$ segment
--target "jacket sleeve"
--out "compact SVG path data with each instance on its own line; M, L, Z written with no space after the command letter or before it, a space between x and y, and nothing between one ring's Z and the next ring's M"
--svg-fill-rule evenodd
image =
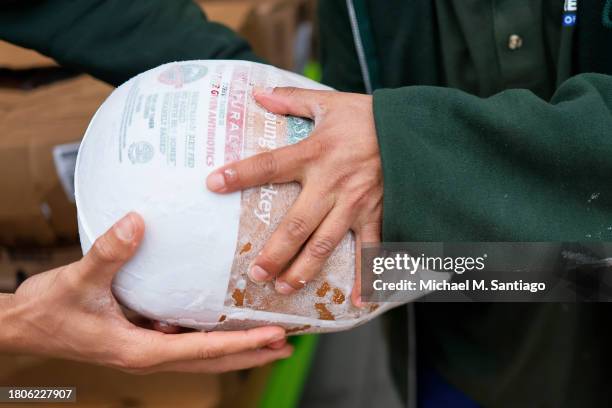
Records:
M375 121L381 153L384 179L384 207L383 236L386 241L573 241L611 240L612 233L612 77L599 74L582 74L566 80L548 103L527 90L508 90L484 100L453 89L432 87L410 87L377 91L374 95Z
M114 85L119 85L131 77L141 72L167 62L192 59L236 59L257 60L246 42L229 29L219 24L208 21L199 7L190 0L24 0L20 2L10 2L0 5L0 38L21 46L34 49L54 59L64 66L88 73Z

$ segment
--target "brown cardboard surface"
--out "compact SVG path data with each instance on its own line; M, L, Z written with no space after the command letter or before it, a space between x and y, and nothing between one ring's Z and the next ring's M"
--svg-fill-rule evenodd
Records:
M66 386L77 387L77 403L57 404L35 403L37 407L85 407L97 408L120 407L165 408L169 407L202 408L219 406L221 398L221 388L219 376L211 374L185 374L165 373L140 376L127 374L116 370L80 363L33 357L20 357L0 356L0 386ZM22 408L28 404L2 404L3 407L13 407Z
M0 121L4 114L13 109L16 105L18 103L23 99L23 91L14 89L0 89Z
M40 54L35 51L16 46L4 41L0 41L0 67L14 69L22 69L44 67L57 65L54 60Z
M56 268L76 261L80 259L82 255L80 245L75 245L55 247L11 249L0 247L0 292L13 292L19 281L35 274Z
M299 5L303 2L296 0L278 0L263 3L257 7L254 13L254 17L247 23L242 31L247 38L249 38L254 51L260 55L273 65L282 68L290 70L294 68L294 55L293 50L298 20L298 11Z
M11 100L7 103L0 102L0 172L4 176L0 178L0 245L51 245L57 242L77 242L76 211L74 204L70 202L63 189L56 171L52 153L53 147L59 144L78 142L82 137L91 118L99 106L113 89L109 86L86 75L77 78L52 84L30 91L0 90L0 101Z
M264 366L248 370L244 370L239 372L232 372L220 374L222 399L219 408L232 408L236 407L245 408L258 408L260 405L260 400L264 393L274 364L269 364ZM240 392L235 391L240 390Z
M68 201L56 173L52 157L52 148L56 145L80 140L93 113L111 91L110 87L85 75L74 79L66 80L29 91L0 88L0 171L4 175L0 179L0 245L52 245L60 241L75 242L77 234L74 204ZM293 68L293 45L299 9L305 0L197 0L211 20L221 22L243 35L252 45L256 53L272 64L287 69ZM52 60L28 50L0 41L0 67L21 68L43 67L55 64Z
M199 0L199 4L205 12L210 21L218 22L230 28L235 31L239 32L249 17L253 10L253 1L247 1L243 0L239 1L204 0Z
M286 69L292 69L294 64L293 55L293 48L300 7L304 7L304 0L197 0L210 20L222 23L242 35L252 46L256 54L263 58L271 64Z

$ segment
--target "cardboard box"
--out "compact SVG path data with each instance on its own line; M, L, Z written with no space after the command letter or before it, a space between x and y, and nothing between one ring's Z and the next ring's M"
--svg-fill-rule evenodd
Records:
M28 91L0 88L0 171L3 175L0 179L0 246L45 246L76 242L77 236L75 207L67 193L68 171L63 179L58 174L53 155L54 148L59 145L79 142L94 112L112 90L110 86L85 75L74 79L65 80ZM256 53L274 65L287 69L293 68L295 61L293 51L296 29L301 7L306 7L304 0L198 0L210 20L220 22L240 33L252 44ZM19 69L47 67L55 65L54 61L33 51L0 42L0 67Z
M64 169L62 182L53 153L56 146L80 141L93 114L112 90L110 86L87 76L82 76L75 79L63 81L30 91L0 90L0 125L0 184L0 245L51 245L60 242L77 242L76 209L67 187L71 173ZM66 167L75 154L60 161Z
M198 5L200 6L205 13L209 21L218 22L237 32L241 30L256 5L254 0L197 0Z
M76 245L53 247L31 248L21 248L17 249L13 248L0 247L0 292L11 293L16 289L18 285L30 276L68 264L77 261L82 257L82 253L80 245Z
M141 376L127 374L117 370L82 363L30 356L9 356L0 354L0 386L32 387L39 386L77 387L77 403L53 404L37 403L36 407L84 407L93 408L124 407L152 408L181 407L206 408L210 407L225 408L257 408L266 386L271 370L271 365L245 370L220 374L160 373ZM2 404L2 407L24 407L24 404Z
M275 66L290 70L294 69L294 44L300 12L306 5L305 0L198 0L198 2L210 20L222 23L240 34L249 42L256 54Z
M81 249L77 243L76 211L62 184L53 159L53 150L55 146L79 141L95 111L113 88L86 75L27 91L0 88L0 176L0 292L12 292L21 281L32 275L76 261L81 257ZM41 407L79 406L102 407L256 407L270 371L270 366L220 375L190 374L157 374L145 376L134 376L110 369L83 364L35 357L0 356L0 386L77 386L77 404L35 404ZM288 69L293 67L292 42L295 35L295 18L300 0L199 0L211 20L223 23L246 37L258 54L274 65ZM18 70L58 66L53 60L35 52L0 41L0 67ZM59 241L69 244L57 246ZM25 404L5 405L19 407Z
M12 69L25 69L55 66L57 65L53 59L42 55L32 50L23 48L4 41L0 41L0 67Z
M221 402L221 391L220 376L212 374L196 374L164 373L142 376L126 374L117 370L80 363L34 357L22 357L0 356L0 385L5 386L77 387L77 402L61 404L57 403L35 403L36 407L86 407L93 408L128 407L165 408L169 407L200 408L218 407ZM2 404L2 407L23 407L28 404Z

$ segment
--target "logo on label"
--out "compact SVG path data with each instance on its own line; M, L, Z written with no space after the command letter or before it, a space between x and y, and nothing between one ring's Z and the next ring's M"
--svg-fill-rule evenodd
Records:
M312 132L314 125L312 121L304 118L290 116L287 118L288 134L288 144L295 144L304 139Z
M194 82L200 79L206 75L208 71L207 66L192 64L174 64L159 75L158 79L161 83L173 86L176 88L180 88L185 84Z
M151 143L143 141L132 143L129 147L128 152L128 156L130 160L133 164L142 163L147 163L153 158L154 154L154 149Z

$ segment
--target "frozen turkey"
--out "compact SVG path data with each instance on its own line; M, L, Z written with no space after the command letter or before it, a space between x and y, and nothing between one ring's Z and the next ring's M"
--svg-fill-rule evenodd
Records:
M273 324L282 326L292 333L332 331L352 327L373 317L391 306L370 305L362 309L352 306L350 299L355 270L355 248L352 234L347 235L328 261L323 272L303 289L290 296L277 295L272 283L261 285L253 283L247 277L247 268L298 195L300 188L297 184L269 185L227 195L214 194L205 187L206 176L217 167L264 151L299 142L310 134L313 124L306 119L276 115L262 109L252 98L252 89L282 86L330 89L295 74L253 62L216 60L175 62L152 69L133 78L115 90L99 109L92 120L80 147L76 168L75 182L79 229L83 251L87 252L94 240L127 212L136 211L143 216L146 226L145 238L137 254L117 275L112 290L122 304L152 319L203 330L225 330Z

